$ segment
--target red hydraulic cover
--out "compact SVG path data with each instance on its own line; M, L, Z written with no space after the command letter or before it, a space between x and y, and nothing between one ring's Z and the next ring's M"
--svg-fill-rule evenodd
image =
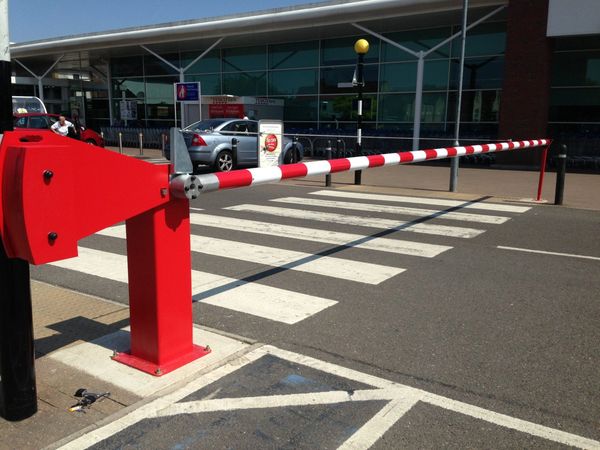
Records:
M5 132L0 148L0 234L9 257L24 259L33 264L41 264L77 256L77 242L82 238L169 201L169 165L155 165L46 131L37 131L29 133Z

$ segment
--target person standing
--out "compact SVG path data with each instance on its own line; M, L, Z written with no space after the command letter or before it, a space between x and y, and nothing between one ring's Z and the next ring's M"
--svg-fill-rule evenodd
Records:
M73 123L66 120L65 116L61 115L58 121L56 122L50 127L53 132L62 136L69 136L69 129L70 127L73 134L75 131Z

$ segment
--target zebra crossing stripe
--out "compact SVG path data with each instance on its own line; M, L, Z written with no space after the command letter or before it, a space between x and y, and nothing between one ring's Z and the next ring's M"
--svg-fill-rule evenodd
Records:
M457 207L461 209L476 209L501 212L524 213L531 209L531 207L500 204L479 202L460 201L454 200L431 198L375 194L334 190L322 190L309 193L312 195L369 200L402 203L411 203L427 205L436 205L448 207Z
M490 224L501 224L511 219L509 217L481 214L465 213L450 211L447 212L442 209L431 209L415 208L392 205L388 205L361 203L298 197L284 197L270 200L271 202L283 203L306 206L313 206L331 208L363 211L403 215L416 216L420 218L427 217L438 219L455 220L467 222L474 222Z
M193 299L205 303L237 311L288 324L294 324L336 304L336 301L259 284L236 279L193 270L192 275L192 285ZM127 264L127 256L83 247L78 247L79 257L54 262L50 265L119 282L127 283L128 279Z
M319 255L233 241L191 234L191 250L194 252L262 264L352 281L368 284L378 284L392 277L405 271L405 269L377 264ZM96 234L125 239L125 225L118 225L101 231Z
M268 206L263 205L242 204L224 208L228 210L251 212L289 218L309 220L365 227L384 229L392 229L396 228L401 231L460 238L472 238L484 233L485 230L461 227L454 227L442 225L406 222L397 220L356 216L335 213Z
M192 224L217 228L224 230L231 230L301 240L331 244L392 253L423 257L433 258L453 247L449 246L430 244L371 236L294 226L222 216L218 216L201 213L191 213L190 218Z

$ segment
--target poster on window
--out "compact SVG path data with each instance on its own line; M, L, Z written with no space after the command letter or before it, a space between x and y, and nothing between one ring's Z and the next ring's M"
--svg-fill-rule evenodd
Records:
M122 120L137 120L137 101L126 100L122 100L118 103L120 103L120 116Z
M281 164L281 160L283 133L283 121L267 120L261 120L259 123L259 137L258 141L259 163L259 167L273 167Z

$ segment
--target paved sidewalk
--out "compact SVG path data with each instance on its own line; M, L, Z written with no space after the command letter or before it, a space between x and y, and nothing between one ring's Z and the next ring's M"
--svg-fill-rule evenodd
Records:
M55 350L91 340L118 330L128 323L128 308L89 296L39 282L32 281L32 295L36 360L36 373L38 397L38 413L28 419L18 422L10 422L0 419L0 449L37 449L42 448L79 430L85 428L133 403L137 402L140 398L126 391L100 383L93 377L82 371L71 368L52 359L48 355ZM86 413L69 413L68 408L77 402L73 395L78 388L86 388L93 392L111 391L110 398L97 403ZM82 360L80 365L84 366L87 362Z
M137 408L139 404L161 393L170 391L191 378L195 378L225 363L249 347L248 343L205 329L195 328L195 333L201 336L202 341L211 345L213 352L179 370L160 377L154 377L127 367L110 359L111 350L102 346L102 341L128 346L129 340L128 333L121 330L129 324L129 310L127 306L44 283L31 280L36 360L35 364L38 400L38 411L34 416L19 422L8 422L0 417L0 450L54 448L53 444L70 436L98 426L103 421L112 419L127 407ZM85 413L68 411L77 401L73 394L81 387L95 393L110 392L110 397L94 403Z

